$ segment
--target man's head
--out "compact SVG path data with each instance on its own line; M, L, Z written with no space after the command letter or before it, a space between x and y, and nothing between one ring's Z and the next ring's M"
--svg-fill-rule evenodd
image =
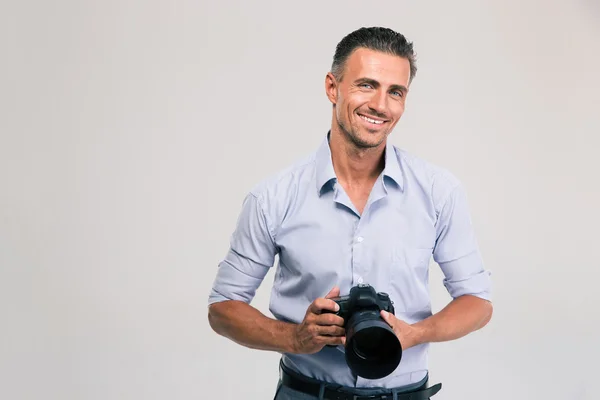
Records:
M412 45L404 36L390 29L376 27L374 28L362 28L347 35L337 45L331 70L326 76L326 87L327 95L334 106L333 113L334 130L339 128L344 136L359 148L372 148L382 144L403 114L408 89L416 73L415 56Z

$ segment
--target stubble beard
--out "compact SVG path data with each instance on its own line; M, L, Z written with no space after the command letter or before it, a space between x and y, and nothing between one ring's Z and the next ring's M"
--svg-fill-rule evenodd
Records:
M364 140L358 133L359 128L351 125L347 128L342 121L338 120L338 126L345 137L350 141L352 145L358 149L362 150L366 150L370 149L375 148L381 145L387 136L384 136L382 139L375 143Z

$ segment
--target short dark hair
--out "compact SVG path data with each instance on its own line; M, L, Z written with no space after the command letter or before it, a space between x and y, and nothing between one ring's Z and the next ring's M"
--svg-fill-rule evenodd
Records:
M353 52L359 48L365 48L394 55L408 59L410 66L410 78L409 82L411 82L415 76L417 71L416 62L416 56L413 47L413 43L408 41L405 36L391 29L382 27L363 27L347 35L340 41L336 47L331 70L336 79L341 80L346 61Z

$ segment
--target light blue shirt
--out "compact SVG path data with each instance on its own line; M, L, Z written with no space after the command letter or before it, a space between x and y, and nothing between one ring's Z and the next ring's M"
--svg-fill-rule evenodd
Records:
M326 137L319 148L307 158L264 180L254 187L246 197L230 242L230 249L219 266L208 304L231 299L250 303L268 271L278 261L270 299L270 312L279 320L300 324L310 303L327 294L334 285L339 285L342 295L348 294L351 287L361 283L369 283L376 291L388 293L394 305L396 317L408 323L414 323L432 315L428 285L431 256L445 275L443 283L453 299L467 293L490 301L491 280L489 271L485 270L475 237L464 189L459 180L445 169L434 165L388 143L385 150L385 167L373 188L363 213L359 214L337 179L333 167L328 141ZM283 354L283 362L293 370L310 377L351 387L397 387L420 381L428 372L428 343L406 349L398 368L390 375L376 381L353 376L346 363L342 346L324 348L318 353L309 355Z

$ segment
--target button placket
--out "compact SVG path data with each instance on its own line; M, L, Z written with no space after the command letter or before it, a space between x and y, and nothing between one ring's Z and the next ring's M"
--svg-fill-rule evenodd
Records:
M361 244L364 239L360 234L360 218L356 221L351 248L353 253L352 262L352 286L356 285L360 281L362 281L362 276L361 265L360 261L363 253Z
M361 267L360 258L363 253L364 242L365 238L359 234L358 228L355 233L353 244L354 254L353 279L353 285L362 284L364 281L363 276L362 278L363 272Z

